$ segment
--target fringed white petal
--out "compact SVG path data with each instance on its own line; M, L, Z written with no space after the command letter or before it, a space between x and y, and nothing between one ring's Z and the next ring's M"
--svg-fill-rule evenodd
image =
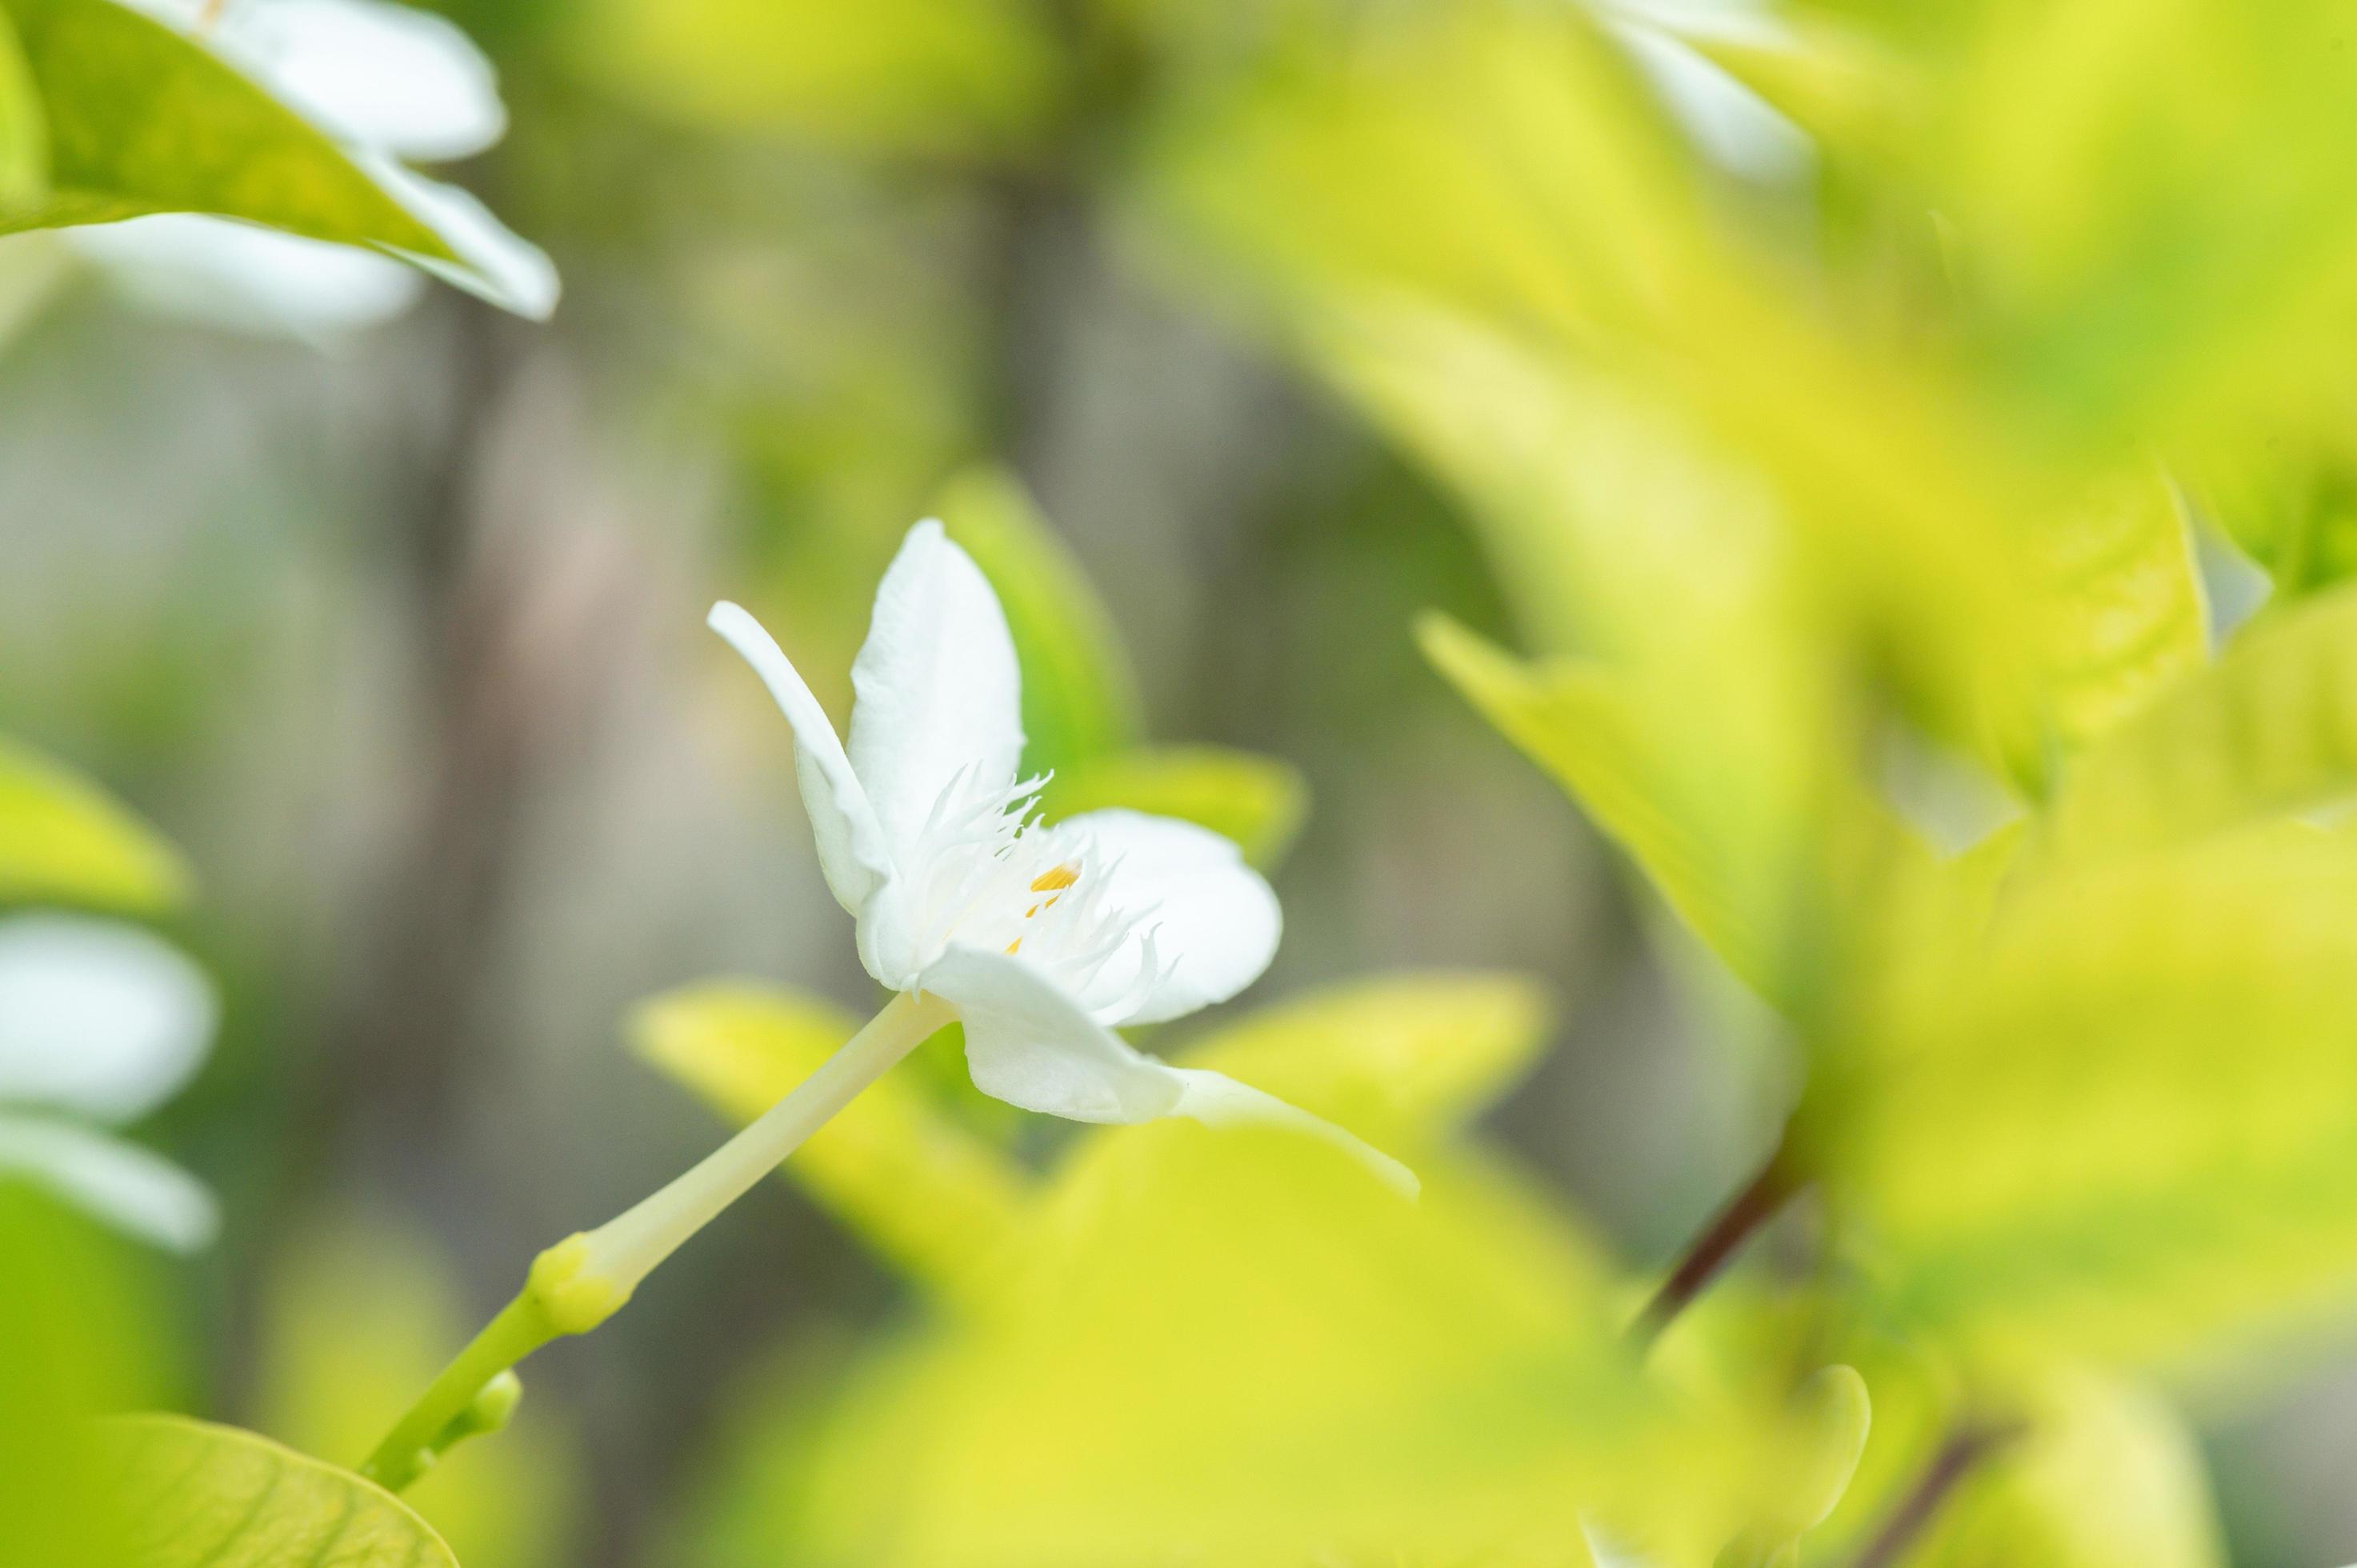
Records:
M1128 915L1120 946L1084 974L1060 975L1098 1018L1119 1026L1167 1021L1234 996L1264 973L1275 951L1283 930L1280 907L1266 881L1244 863L1234 843L1199 824L1124 810L1105 810L1071 818L1049 831L1052 858L1068 859L1080 867L1078 890L1094 891L1106 907Z

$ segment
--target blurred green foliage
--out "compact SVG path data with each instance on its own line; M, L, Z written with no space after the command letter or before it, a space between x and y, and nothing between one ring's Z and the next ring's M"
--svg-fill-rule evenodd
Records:
M1274 549L1211 584L1222 656L1194 708L1115 607L1155 608L1164 558L1095 548L1056 497L1041 362L1092 351L1052 330L1092 288L1286 368L1318 419L1261 498L1368 669L1413 634L1437 676L1558 786L1760 1017L1790 1090L1741 1107L1792 1203L1647 1353L1627 1337L1654 1279L1477 1123L1542 1055L1550 1010L1530 983L1487 972L1385 972L1258 1009L1168 1048L1329 1117L1419 1166L1427 1197L1405 1209L1310 1141L1160 1123L1040 1143L975 1106L943 1037L813 1139L785 1174L909 1288L880 1326L801 1331L683 1482L668 1544L683 1563L1694 1563L1766 1568L1889 1551L1938 1568L2204 1568L2228 1556L2190 1411L2248 1407L2309 1373L2357 1326L2357 852L2342 813L2357 789L2357 507L2348 344L2357 322L2357 20L2334 0L1792 1L1726 16L1577 4L601 0L457 7L504 40L553 127L508 187L600 267L660 274L659 310L617 289L604 328L671 377L647 402L724 453L723 559L836 698L866 585L909 516L933 510L993 579L1023 658L1028 753L1050 817L1120 804L1207 823L1274 868L1304 835L1308 775L1254 701L1269 651L1230 625L1313 612L1268 585ZM460 246L371 165L185 35L106 0L5 0L0 34L0 229L194 211L459 267ZM0 1197L1 1343L0 1498L25 1562L76 1562L108 1508L63 1429L184 1396L145 1365L172 1337L103 1241L13 1187ZM352 1456L458 1330L443 1261L400 1230L342 1216L328 1234L276 1241L257 1359L259 1425L331 1459ZM14 742L0 747L0 899L165 914L187 901L183 857L81 776ZM851 1035L856 1016L804 988L728 980L665 990L631 1019L636 1051L734 1122L756 1117ZM471 1561L565 1562L577 1484L565 1424L459 1449L415 1498ZM415 1532L406 1508L250 1436L151 1426L150 1456L205 1450L204 1507L231 1507L285 1473L256 1528L323 1506ZM1782 184L1716 160L1684 90L1705 79L1781 113L1807 156ZM1464 833L1519 832L1452 797L1410 856L1323 905L1337 929L1386 897L1408 927ZM1392 546L1385 518L1437 498L1488 562L1494 606ZM1374 677L1365 708L1445 795L1463 760ZM1373 501L1319 468L1346 439L1415 474ZM1381 557L1396 598L1442 601L1414 631L1340 568ZM2273 594L2245 625L2221 612L2220 561L2264 574ZM1157 744L1148 716L1241 709L1215 743ZM468 736L530 706L452 681Z
M187 898L189 875L179 852L91 784L19 743L0 739L0 902L59 901L148 913L169 909Z

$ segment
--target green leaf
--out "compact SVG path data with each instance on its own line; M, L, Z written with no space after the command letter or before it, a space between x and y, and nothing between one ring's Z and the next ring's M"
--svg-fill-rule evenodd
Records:
M2272 429L2265 443L2230 444L2201 457L2191 485L2203 514L2267 575L2275 599L2286 602L2327 588L2357 575L2357 443L2345 397L2326 402L2311 414L2312 430L2292 423Z
M457 1568L457 1560L431 1528L392 1495L361 1477L242 1431L175 1416L121 1417L107 1423L107 1438L117 1470L116 1523L134 1560L144 1568L285 1568L297 1563L336 1564L339 1568Z
M519 312L543 316L554 304L554 282L544 259L501 231L464 197L386 164L364 162L194 39L113 0L3 0L48 118L49 194L41 205L0 219L0 232L112 221L157 212L191 212L242 220L306 237L378 250L402 258Z
M1418 1148L1456 1132L1504 1092L1533 1064L1548 1036L1552 1014L1538 985L1516 976L1472 973L1406 973L1331 987L1254 1015L1188 1047L1184 1063L1228 1073L1388 1147Z
M0 902L58 901L149 913L169 908L186 899L191 880L184 860L156 832L91 783L29 748L0 738Z
M952 1300L969 1300L989 1273L1024 1201L1027 1178L1017 1166L928 1103L904 1070L876 1082L811 1139L782 1169L904 1271ZM711 982L661 994L638 1005L629 1030L637 1054L694 1091L734 1125L750 1122L803 1080L856 1031L858 1021L838 1007L800 993L747 983Z
M2233 642L2214 666L2187 678L2069 768L2044 829L2046 854L2056 859L2089 859L2180 843L2255 820L2320 807L2357 791L2357 584L2351 583L2264 616Z
M0 222L38 207L48 190L48 130L38 89L14 27L0 10Z
M1135 744L1142 734L1135 680L1113 620L1078 562L1052 530L1018 478L1002 467L982 467L960 474L945 489L933 508L952 538L974 556L997 592L1016 644L1022 676L1022 716L1028 738L1024 767L1030 773L1058 771Z
M1197 822L1236 842L1249 863L1265 871L1279 864L1291 846L1308 812L1308 784L1297 770L1285 761L1250 753L1205 746L1148 747L1095 757L1059 772L1043 791L1040 805L1050 822L1097 810L1118 807Z
M102 1227L38 1187L0 1173L0 1255L8 1274L0 1306L0 1545L10 1563L69 1568L118 1568L118 1560L106 1553L103 1471L83 1441L95 1417L154 1403L167 1383L164 1304L154 1297L148 1277L131 1269L128 1251Z
M1883 1300L1975 1355L2005 1363L2029 1353L2174 1373L2271 1349L2319 1322L2357 1316L2357 1060L2348 1049L2348 1019L2357 1009L2357 841L2290 824L2017 889L1985 942L1957 946L1880 1004L1847 1070L1814 1086L1794 1134L1821 1150L1846 1232Z
M785 131L815 137L861 152L935 154L966 159L1018 147L1034 138L1061 91L1062 51L1045 15L1015 0L867 0L851 7L823 0L601 0L587 10L584 54L597 74L640 101L692 124L732 131Z
M383 1435L386 1423L429 1383L478 1324L448 1260L422 1230L363 1208L332 1204L276 1230L268 1270L260 1282L249 1400L256 1430L305 1454L364 1455ZM576 1528L586 1488L580 1452L564 1423L564 1402L534 1394L494 1442L473 1443L416 1478L400 1494L466 1561L512 1568L569 1568L582 1560Z

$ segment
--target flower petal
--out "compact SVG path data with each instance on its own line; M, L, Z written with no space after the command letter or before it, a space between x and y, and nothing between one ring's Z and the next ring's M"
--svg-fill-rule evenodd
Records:
M1014 644L997 598L982 572L934 520L913 527L879 585L868 636L854 665L855 704L848 745L849 757L895 849L913 843L952 788L964 799L1002 791L1015 781L1025 740L1020 719L1020 679Z
M1339 1127L1219 1073L1172 1067L1137 1051L1101 1025L1044 975L1015 954L954 947L925 973L921 988L952 1003L963 1022L969 1067L976 1086L994 1097L1035 1112L1091 1122L1134 1123L1169 1115L1186 1116L1215 1127L1258 1122L1308 1133L1350 1152L1388 1183L1413 1196L1417 1183L1406 1168Z
M823 873L838 901L856 917L862 915L894 875L893 862L872 806L826 714L778 644L748 612L725 600L711 610L707 624L753 666L783 712L794 735L798 778L804 806L810 817Z
M210 1191L179 1167L149 1152L113 1137L79 1127L23 1117L0 1117L0 1176L13 1172L30 1177L116 1228L176 1251L191 1252L209 1245L219 1232L219 1207Z
M1083 879L1095 871L1114 879L1106 896L1114 907L1140 913L1131 940L1087 984L1082 1000L1102 1017L1107 1005L1118 1009L1110 1021L1122 1025L1163 1022L1234 996L1265 972L1281 940L1282 918L1276 897L1265 879L1245 864L1235 843L1193 822L1114 808L1070 818L1049 830L1057 841L1069 842ZM1147 935L1152 936L1157 972L1141 981Z
M203 215L167 213L64 231L68 242L101 267L112 285L144 309L232 330L326 343L394 318L413 306L427 286L422 273L383 255Z
M113 1123L135 1120L171 1096L199 1067L212 1040L219 1010L210 984L192 962L169 945L134 926L82 917L25 915L0 920L0 1099L53 1105Z
M499 141L508 124L490 62L457 27L431 12L375 0L247 0L229 7L215 40L310 120L350 142L424 162L467 157Z

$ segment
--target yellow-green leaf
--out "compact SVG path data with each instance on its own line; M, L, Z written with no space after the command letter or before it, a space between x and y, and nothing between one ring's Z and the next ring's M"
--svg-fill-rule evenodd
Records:
M131 1558L144 1568L284 1568L292 1563L335 1563L340 1568L457 1568L457 1560L431 1528L391 1494L359 1477L242 1431L174 1416L134 1416L111 1421L107 1433L117 1477L116 1520Z
M38 91L14 28L4 10L0 10L0 222L37 207L47 192L48 158L48 132Z
M1957 948L1884 1004L1848 1077L1830 1079L1803 1122L1823 1142L1832 1187L1863 1266L1889 1303L1956 1345L1999 1359L2030 1350L2131 1368L2187 1369L2269 1349L2317 1321L2357 1318L2357 1057L2349 1050L2348 1020L2357 1010L2357 840L2290 825L2036 884L2001 906L1987 940Z
M947 1568L1153 1562L1178 1548L1208 1563L1575 1562L1582 1508L1602 1506L1661 1568L1697 1568L1724 1537L1733 1461L1748 1434L1689 1420L1631 1375L1599 1250L1535 1192L1472 1160L1436 1154L1420 1204L1404 1204L1318 1141L1265 1129L1212 1129L1170 1121L1085 1132L1033 1210L996 1311L924 1326L870 1353L838 1405L763 1450L732 1485L731 1537L692 1561L716 1568L749 1562L902 1562Z
M1514 976L1473 973L1405 973L1331 987L1259 1012L1189 1047L1185 1064L1223 1071L1340 1124L1381 1146L1410 1148L1451 1133L1509 1089L1545 1044L1552 1013L1535 983Z
M999 1153L927 1103L903 1071L879 1079L807 1142L783 1170L911 1276L953 1299L969 1299L983 1278L1002 1262L997 1255L1024 1198L1025 1177ZM694 1092L733 1124L750 1122L802 1082L856 1031L857 1021L842 1009L800 993L748 983L710 982L665 993L640 1004L631 1018L630 1036L637 1053Z
M1433 618L1420 630L1426 656L1497 728L1567 790L1605 834L1628 852L1677 914L1740 976L1772 996L1781 993L1787 875L1776 852L1790 834L1744 819L1752 795L1708 771L1697 776L1668 750L1676 736L1636 683L1590 661L1562 660L1527 666L1444 618Z
M1991 1451L1943 1508L1910 1560L1927 1568L1986 1568L1992 1564L2067 1564L2071 1568L2222 1568L2227 1560L2199 1442L2186 1420L2159 1394L2144 1386L2078 1367L2046 1374L2028 1391L2021 1431Z
M2045 829L2049 853L2059 857L2094 857L2181 842L2250 821L2322 806L2357 790L2357 583L2291 605L2258 620L2233 643L2215 665L2181 682L2069 768Z
M1021 672L1026 770L1034 773L1057 771L1137 743L1140 726L1135 680L1113 620L1075 557L1056 535L1020 480L1002 467L984 467L963 472L947 486L934 507L952 538L974 557L998 595L1016 644Z
M2207 615L2188 527L2175 489L2158 471L2142 466L2094 489L2081 504L2059 511L2031 545L2043 572L2044 639L2041 685L2048 733L2063 748L2077 748L2129 719L2171 684L2202 667L2208 653Z
M868 152L973 155L1021 145L1056 105L1064 67L1046 16L1013 0L867 0L851 6L827 0L602 0L589 10L585 55L602 78L671 115L721 129L790 131Z
M87 780L21 744L0 739L0 902L62 902L150 912L172 908L187 897L191 878L183 859L156 832Z
M1114 806L1194 822L1235 841L1250 864L1265 870L1281 862L1298 832L1308 811L1308 785L1297 769L1279 759L1221 747L1189 746L1148 747L1097 756L1059 772L1044 790L1040 806L1050 821Z
M1770 1448L1770 1461L1760 1480L1764 1495L1758 1520L1720 1553L1715 1568L1781 1568L1797 1562L1798 1541L1830 1515L1846 1494L1867 1444L1872 1423L1872 1402L1865 1380L1855 1368L1837 1364L1820 1369L1801 1383L1783 1412L1779 1440Z

